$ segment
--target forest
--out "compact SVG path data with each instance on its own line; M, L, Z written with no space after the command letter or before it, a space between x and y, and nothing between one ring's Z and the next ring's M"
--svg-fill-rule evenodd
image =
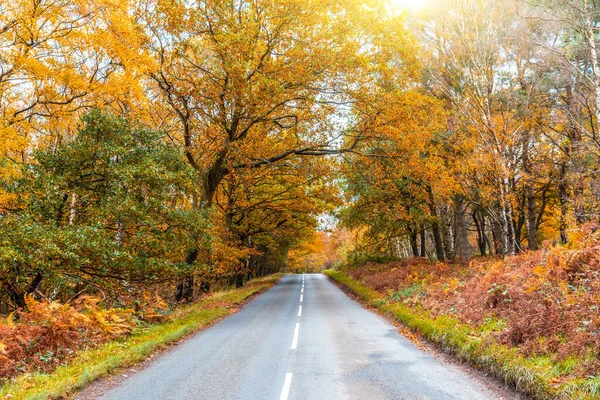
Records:
M89 329L88 342L97 344L169 317L173 309L205 300L205 295L279 272L317 272L327 268L349 269L349 274L384 294L401 289L400 301L408 298L434 313L450 313L449 293L473 307L458 319L483 322L489 309L499 307L510 295L539 293L539 298L523 296L523 304L542 304L550 295L540 289L547 284L562 301L580 303L586 310L573 316L570 325L560 324L561 310L552 310L554 327L528 325L511 310L494 315L514 322L502 343L519 346L525 355L548 353L584 357L587 363L573 376L597 375L600 366L596 334L600 334L600 59L600 3L594 0L205 0L17 0L0 2L0 305L0 380L38 370L49 371L71 357L84 329ZM56 340L32 345L31 338L56 323ZM576 349L566 346L563 339L578 330ZM431 283L428 300L419 301L420 290ZM534 339L559 334L564 338L539 343ZM476 288L485 300L460 291Z

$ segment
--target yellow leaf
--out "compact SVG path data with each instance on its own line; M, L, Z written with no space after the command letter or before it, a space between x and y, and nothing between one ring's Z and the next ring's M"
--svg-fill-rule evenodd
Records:
M7 320L7 325L10 327L14 326L14 312L12 312L8 315Z
M544 266L538 265L533 268L533 273L539 277L545 277L547 273L547 268Z

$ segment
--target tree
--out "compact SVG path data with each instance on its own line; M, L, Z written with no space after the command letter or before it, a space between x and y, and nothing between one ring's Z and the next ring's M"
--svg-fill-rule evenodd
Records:
M64 300L82 291L109 290L131 290L132 285L166 282L187 269L178 259L180 252L191 245L188 238L192 229L201 238L204 217L189 207L189 198L194 189L190 185L190 171L177 151L163 142L161 133L136 126L124 120L94 110L85 116L75 138L58 143L55 148L35 151L35 163L24 167L20 177L10 184L16 199L17 208L0 219L2 238L1 266L2 270L2 288L11 298L15 307L25 307L24 297L45 287L44 293L58 293Z
M144 65L140 60L140 36L131 20L127 18L127 3L113 0L90 1L84 0L19 0L0 4L0 134L2 139L0 147L0 178L8 179L20 170L19 163L27 163L31 148L53 146L59 140L61 135L71 135L79 117L84 110L96 107L109 107L122 112L141 102L141 88L135 66ZM0 188L0 211L7 200L3 192L4 188Z

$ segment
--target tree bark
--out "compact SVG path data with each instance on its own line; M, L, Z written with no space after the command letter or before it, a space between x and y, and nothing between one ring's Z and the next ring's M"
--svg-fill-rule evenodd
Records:
M558 186L559 212L559 221L560 243L564 244L568 243L567 227L568 199L568 186L566 173L567 169L566 163L563 163L560 168L560 172Z
M455 196L454 202L455 204L455 211L457 224L457 239L458 257L462 259L467 260L471 257L471 248L468 239L468 233L466 220L465 215L465 207L463 198L459 196Z
M443 226L443 239L444 245L445 255L448 260L453 260L455 256L455 247L454 249L455 238L453 226L454 226L453 218L453 214L451 211L451 207L445 206L444 212L442 214Z
M526 182L525 183L526 208L527 214L526 219L529 250L538 250L537 231L537 219L534 182L531 161L529 155L530 137L530 133L526 131L523 143L522 156Z
M444 261L444 252L442 239L440 231L440 226L433 192L431 187L429 185L428 190L429 201L428 205L431 215L433 218L432 224L432 228L435 246L437 260Z
M595 126L591 127L596 133L600 133L600 67L598 59L598 52L596 42L596 30L597 32L596 22L592 16L595 12L594 8L594 4L590 4L589 0L584 0L584 5L585 27L584 36L588 46L590 61L591 59L592 75L592 81L594 92L595 107L594 111L595 117Z
M533 187L530 184L527 189L527 221L528 241L530 250L538 250L537 229L537 221L536 204Z
M412 252L412 253L414 257L418 257L419 255L419 251L417 243L417 233L415 229L413 228L409 228L409 235Z
M190 273L180 279L180 280L176 287L176 291L175 298L176 302L184 301L189 302L193 301L194 293L194 284L195 278L193 273ZM199 253L197 249L189 251L184 262L188 265L192 265L197 258Z
M506 251L503 230L502 225L496 218L492 218L492 233L493 237L495 254L498 255L505 255Z
M74 193L72 193L71 198L70 210L69 215L69 225L73 225L74 224L77 213L77 195Z
M514 229L513 220L512 205L508 204L503 207L503 212L505 227L504 231L507 253L507 255L514 256L516 252L515 239L515 233Z
M243 273L237 273L236 276L236 288L239 288L243 286L244 284L244 275L246 275L242 272Z
M426 232L423 226L420 232L420 257L426 257Z
M519 210L519 214L517 219L513 223L513 229L515 241L515 253L521 249L521 245L523 238L521 233L523 228L526 224L525 207L526 209L526 198L524 195L521 209Z
M34 293L39 287L43 279L43 274L38 271L30 283L28 288L24 291L18 290L16 286L11 284L7 281L5 281L5 290L8 294L17 308L26 309L26 296Z
M477 239L480 255L485 256L487 255L486 248L485 225L485 216L481 215L481 220L478 216L478 211L476 208L472 213L472 217L476 227L477 233Z

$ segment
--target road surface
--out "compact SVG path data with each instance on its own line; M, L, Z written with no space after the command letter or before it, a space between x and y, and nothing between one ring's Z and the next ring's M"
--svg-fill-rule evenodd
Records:
M481 380L471 376L460 367L441 360L421 350L397 332L396 328L379 316L363 308L321 274L287 275L277 285L249 303L240 311L192 337L103 395L102 399L110 400L193 399L272 400L403 399L462 400L501 399L499 393Z

